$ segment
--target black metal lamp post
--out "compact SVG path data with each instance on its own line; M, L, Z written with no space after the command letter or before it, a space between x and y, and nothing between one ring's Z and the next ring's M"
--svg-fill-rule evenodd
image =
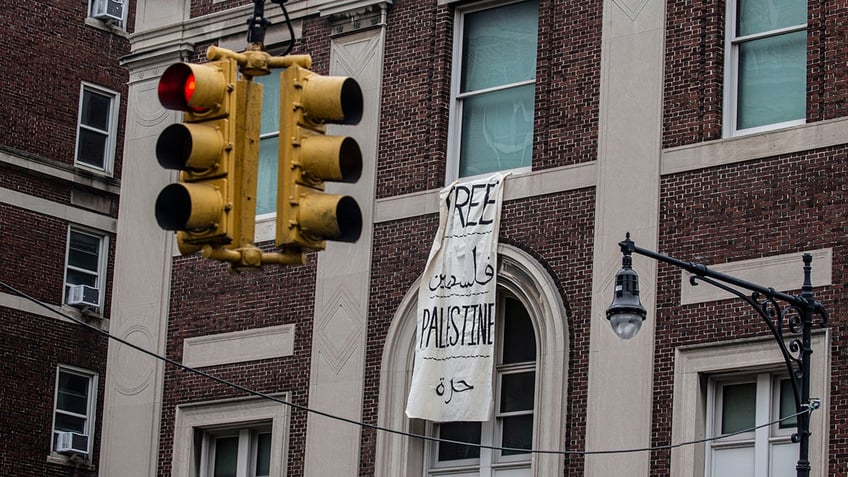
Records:
M804 276L801 294L796 296L786 294L714 271L702 264L682 261L669 256L635 246L628 232L625 240L619 243L623 258L623 266L616 276L614 299L607 311L607 318L617 335L624 339L632 338L638 331L646 315L646 311L639 301L638 276L631 268L633 252L675 266L691 273L690 284L695 285L702 281L738 296L752 306L763 319L777 342L791 379L797 412L797 431L792 437L793 442L799 443L799 457L796 467L798 477L810 476L809 447L809 413L820 405L818 400L810 401L810 375L811 335L814 314L820 316L820 326L824 327L829 317L822 304L813 298L811 278L811 254L803 254ZM751 294L747 295L733 287L749 290Z

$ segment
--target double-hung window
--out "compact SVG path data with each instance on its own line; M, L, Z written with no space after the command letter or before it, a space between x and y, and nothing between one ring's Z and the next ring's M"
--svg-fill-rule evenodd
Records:
M59 434L67 431L89 437L83 441L87 443L86 454L91 455L91 447L94 416L96 401L97 378L96 374L80 369L61 366L57 369L55 393L52 440L52 450L57 449Z
M527 0L516 3L459 8L455 22L454 67L451 95L452 99L447 177L448 183L458 177L466 177L504 170L529 170L532 164L537 39L538 27L538 0Z
M76 165L95 170L105 174L112 174L117 139L119 98L118 93L91 84L83 83L81 87L77 132L76 155Z
M518 299L508 296L502 296L499 302L498 337L498 362L496 368L496 401L493 419L486 422L455 422L433 425L432 432L439 437L447 440L480 444L505 449L499 450L443 442L430 444L426 476L453 475L489 477L500 475L520 476L531 475L529 451L532 447L535 401L536 363L536 345L534 328L527 310Z
M791 442L791 436L796 430L794 395L791 380L787 377L766 372L744 377L712 379L709 384L707 425L708 437L727 436L707 443L707 477L789 477L795 475L795 466L798 456L798 445ZM776 424L758 427L779 420Z
M67 302L71 286L82 285L95 289L96 300L92 300L91 293L84 294L87 300L96 301L97 306L101 305L104 286L105 266L108 247L108 239L104 236L74 228L70 228L68 232L64 297Z
M248 427L212 430L197 430L201 441L199 461L199 477L266 477L270 475L271 448L271 423L265 425L256 425Z
M803 0L729 0L727 6L725 117L725 137L756 132L804 123L806 116L806 76L807 2Z

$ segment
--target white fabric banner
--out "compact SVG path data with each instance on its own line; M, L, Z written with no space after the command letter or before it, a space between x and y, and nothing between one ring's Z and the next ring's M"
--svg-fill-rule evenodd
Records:
M417 333L413 374L406 412L409 418L420 418L438 422L457 421L485 421L490 418L493 407L493 373L496 328L495 324L497 245L505 174L499 173L483 179L462 183L456 182L440 191L440 222L418 292Z

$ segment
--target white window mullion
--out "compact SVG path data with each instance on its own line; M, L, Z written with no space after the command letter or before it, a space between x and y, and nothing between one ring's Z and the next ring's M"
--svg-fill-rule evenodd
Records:
M756 416L755 421L758 426L768 423L772 420L770 415L771 407L771 375L767 373L762 373L757 376L756 411ZM756 472L754 477L769 477L769 443L770 426L758 427L755 433L755 468Z
M239 432L238 451L237 462L237 472L236 477L250 477L249 470L251 462L250 453L251 445L251 431L247 429L241 429Z
M492 464L494 460L494 450L486 448L480 448L480 477L492 477L493 473ZM481 444L488 446L495 446L499 445L494 441L495 434L494 429L496 420L494 419L483 423L482 427Z

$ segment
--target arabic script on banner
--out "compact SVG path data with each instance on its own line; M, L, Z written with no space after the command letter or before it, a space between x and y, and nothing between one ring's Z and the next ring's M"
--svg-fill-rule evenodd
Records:
M409 417L441 422L454 421L485 421L489 419L493 406L492 376L494 363L497 243L505 174L496 174L484 179L451 185L440 191L440 222L418 293L417 330L413 376L406 412Z

